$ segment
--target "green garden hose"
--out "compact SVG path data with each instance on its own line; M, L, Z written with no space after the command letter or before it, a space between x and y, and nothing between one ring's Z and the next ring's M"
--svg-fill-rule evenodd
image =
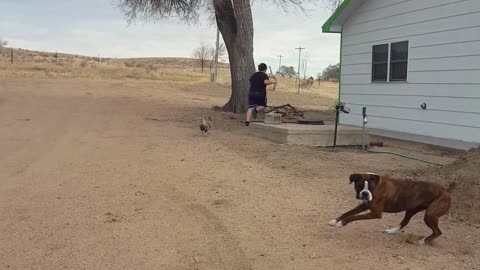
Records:
M387 154L397 156L408 159L416 161L422 162L433 165L439 166L443 166L445 165L433 162L420 159L404 155L396 153L383 151L379 151L371 150L367 149L367 152L371 153L380 154Z

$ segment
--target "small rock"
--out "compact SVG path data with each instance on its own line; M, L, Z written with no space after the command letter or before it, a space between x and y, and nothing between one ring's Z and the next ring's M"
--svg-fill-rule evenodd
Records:
M317 254L316 253L312 253L314 254L310 255L311 260L312 259L316 259L317 258Z
M137 191L136 193L135 191L135 196L138 196L145 195L145 193L141 191Z
M114 223L120 221L116 218L111 218L106 221L104 222L107 223Z

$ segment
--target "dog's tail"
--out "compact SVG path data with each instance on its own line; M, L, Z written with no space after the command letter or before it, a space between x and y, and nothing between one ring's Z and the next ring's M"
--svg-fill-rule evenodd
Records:
M456 182L450 182L448 187L447 190L447 191L451 193L455 189L457 185Z

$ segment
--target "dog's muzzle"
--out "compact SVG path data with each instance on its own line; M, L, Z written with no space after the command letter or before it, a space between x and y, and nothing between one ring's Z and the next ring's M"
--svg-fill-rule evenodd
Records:
M368 188L368 181L365 181L364 189L358 194L358 199L364 201L372 201L373 197L374 196L372 194Z
M359 199L363 201L370 201L374 198L373 197L370 191L361 191L359 195Z

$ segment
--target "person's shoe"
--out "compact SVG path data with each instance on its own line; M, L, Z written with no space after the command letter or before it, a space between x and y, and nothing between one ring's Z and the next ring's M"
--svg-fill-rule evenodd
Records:
M245 126L249 126L250 122L246 121L245 124Z
M252 112L252 115L254 119L257 119L257 110L255 107Z

